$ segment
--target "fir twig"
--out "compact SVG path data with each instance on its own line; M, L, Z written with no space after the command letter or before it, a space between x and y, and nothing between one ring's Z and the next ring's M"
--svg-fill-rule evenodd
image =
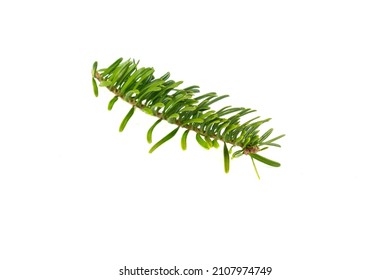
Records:
M163 120L179 126L159 141L150 149L150 153L167 141L174 137L180 127L185 129L181 139L181 146L184 151L187 147L187 136L190 131L194 132L198 143L206 149L219 147L218 141L222 141L224 145L224 160L225 172L229 172L230 158L226 143L231 145L230 152L234 147L238 149L232 154L232 158L238 157L244 154L250 156L253 163L254 159L271 166L277 167L281 164L259 155L259 152L271 146L280 147L275 141L285 136L280 135L270 140L267 140L274 130L270 129L259 135L261 125L271 120L270 118L261 120L257 117L240 124L242 116L256 111L248 108L227 106L217 111L211 109L210 105L228 97L228 95L219 96L214 92L195 96L199 91L199 86L192 86L182 89L178 88L182 82L169 81L170 74L169 72L158 78L154 78L154 68L138 68L138 63L133 60L124 60L120 58L107 68L97 70L97 62L93 63L92 74L92 79L94 94L98 96L97 80L100 86L108 88L114 95L108 105L110 111L119 98L130 104L132 107L121 123L119 131L122 132L137 108L148 114L159 118L147 132L147 140L151 144L153 129ZM259 178L256 166L254 165L255 171Z

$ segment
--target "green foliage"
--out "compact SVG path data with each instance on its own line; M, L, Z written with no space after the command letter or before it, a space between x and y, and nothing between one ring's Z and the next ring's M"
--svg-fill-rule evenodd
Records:
M181 127L178 127L172 131L167 135L155 144L149 151L149 153L151 153L160 146L164 143L166 142L175 136L175 135L179 129Z
M200 146L206 149L207 150L211 149L210 148L209 144L207 143L199 133L196 134L196 139Z
M260 176L257 169L256 165L253 159L253 157L251 157L251 160L256 174L259 180L260 180Z
M120 123L119 132L122 132L126 126L129 120L132 116L134 114L135 108L134 106L133 106L128 113L124 118L121 124Z
M147 133L147 141L150 145L152 142L152 134L154 129L162 120L163 119L158 119L149 129Z
M224 167L225 173L228 173L230 168L230 158L229 153L225 142L224 144L224 152L223 150L224 156Z
M190 130L186 129L188 130L185 130L183 134L182 133L181 144L182 150L185 151L187 147L187 137Z
M257 160L265 164L275 167L279 167L280 165L280 163L276 162L259 155L260 154L250 154L250 155L252 158Z
M95 96L98 97L98 89L97 84L94 78L92 78L92 82L94 93Z
M280 135L267 141L274 129L260 130L261 125L271 120L270 118L259 120L259 115L241 124L242 117L256 111L248 108L227 106L217 110L211 108L212 104L228 97L228 95L219 96L214 92L198 95L199 87L194 85L186 88L178 88L184 82L171 80L169 72L156 79L155 72L153 68L138 67L138 63L133 60L124 60L120 58L107 68L97 70L97 62L93 63L92 74L93 93L98 97L98 86L105 87L115 95L108 104L108 110L112 109L115 103L119 98L130 104L132 107L121 123L119 131L123 131L125 127L137 108L148 114L158 118L147 132L147 141L152 144L152 133L156 126L163 120L177 127L153 146L149 152L151 153L160 146L175 136L180 127L185 130L181 138L181 146L184 151L187 147L187 137L190 131L195 132L195 138L202 147L208 150L212 148L219 148L219 141L223 142L224 170L228 174L230 167L230 153L232 158L237 158L243 155L249 155L253 164L256 174L260 179L253 159L277 168L280 164L257 154L269 147L281 147L275 142L285 135ZM229 150L227 144L231 145Z
M114 96L110 101L108 105L108 110L111 111L114 105L118 99L118 96Z

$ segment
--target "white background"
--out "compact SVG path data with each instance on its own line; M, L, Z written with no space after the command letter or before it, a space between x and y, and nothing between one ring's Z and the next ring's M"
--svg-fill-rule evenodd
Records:
M267 279L390 279L389 180L389 161L390 22L388 1L94 1L89 3L80 1L14 1L1 4L0 17L1 40L0 151L0 279L249 279L249 276L232 277L119 277L118 270L124 266L200 268L211 270L213 266L273 266L273 273ZM232 95L224 105L245 106L257 109L260 116L274 118L265 128L273 127L276 134L286 133L281 149L271 148L263 154L283 164L279 169L258 164L262 179L258 182L248 158L243 157L231 163L231 174L225 175L223 171L222 149L205 152L191 136L186 153L181 151L179 135L150 155L145 135L154 119L138 110L123 133L118 132L119 125L130 106L119 101L111 113L105 108L112 95L102 88L98 99L93 96L90 70L94 60L103 68L119 57L140 59L143 66L153 66L160 75L169 70L174 79L201 86L202 92L215 91ZM171 131L173 126L161 125L156 130L154 141Z

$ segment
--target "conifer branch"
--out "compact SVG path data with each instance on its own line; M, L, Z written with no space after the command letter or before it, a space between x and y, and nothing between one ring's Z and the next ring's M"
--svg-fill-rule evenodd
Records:
M252 163L254 159L271 166L278 167L278 163L257 154L270 146L281 147L274 142L285 135L280 135L270 140L267 140L273 131L271 128L261 135L258 127L272 119L257 120L258 116L242 124L239 122L243 116L256 111L248 108L227 106L217 111L211 109L210 105L229 96L227 95L218 96L215 92L195 96L199 91L199 86L192 86L182 89L177 88L182 83L169 80L170 74L169 72L156 79L153 68L138 68L138 63L133 60L124 60L120 58L107 68L97 70L97 62L93 63L92 74L92 83L95 96L98 96L98 80L99 86L108 88L114 95L108 105L110 111L119 98L130 104L132 107L121 123L119 131L123 131L125 127L137 108L150 115L159 118L148 131L147 136L148 143L152 143L152 134L155 127L163 120L178 126L166 136L155 144L150 150L151 153L158 147L175 136L180 127L185 129L181 141L182 150L187 148L186 140L190 131L195 132L197 142L203 147L207 149L220 147L218 141L224 142L224 160L225 172L229 172L230 160L230 154L233 148L239 148L232 155L232 159L244 155L250 155ZM232 145L229 153L226 144ZM256 174L259 174L254 164Z

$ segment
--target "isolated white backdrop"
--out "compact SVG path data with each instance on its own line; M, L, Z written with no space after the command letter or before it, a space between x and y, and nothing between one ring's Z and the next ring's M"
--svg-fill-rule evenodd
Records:
M1 43L0 150L0 279L124 279L117 274L122 266L201 268L210 269L214 266L273 266L273 272L268 279L389 279L390 246L389 241L389 122L390 8L386 1L64 1L14 1L1 4L0 14ZM143 66L153 66L158 73L171 72L172 78L185 81L187 85L198 84L204 92L230 93L229 105L254 107L261 116L274 118L267 127L274 127L276 133L286 133L281 149L271 149L264 154L282 163L280 168L259 167L262 179L258 182L247 157L234 160L229 175L223 173L222 151L205 151L192 139L187 152L181 152L178 136L151 155L144 135L154 119L137 111L124 133L118 133L118 126L129 107L118 102L111 113L106 108L110 93L102 89L97 100L92 94L90 68L96 59L103 68L119 57L140 59ZM155 140L172 129L167 125L157 128ZM210 275L198 279L213 279Z

